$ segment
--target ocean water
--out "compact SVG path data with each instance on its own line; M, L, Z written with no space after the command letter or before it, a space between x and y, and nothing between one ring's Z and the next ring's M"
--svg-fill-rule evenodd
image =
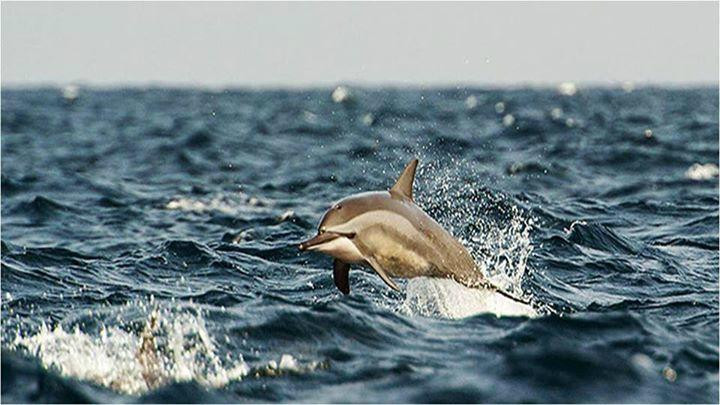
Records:
M297 90L80 89L77 94L59 89L2 89L2 400L6 402L634 402L718 402L718 88L590 88L567 86L556 89L378 89L356 88ZM344 296L334 288L329 257L299 252L296 244L314 233L319 218L332 202L355 192L388 189L412 156L421 159L415 189L417 203L453 233L472 253L483 272L497 285L534 303L531 312L515 311L497 297L440 279L399 280L403 292L392 292L374 273L357 269L351 272L351 295Z

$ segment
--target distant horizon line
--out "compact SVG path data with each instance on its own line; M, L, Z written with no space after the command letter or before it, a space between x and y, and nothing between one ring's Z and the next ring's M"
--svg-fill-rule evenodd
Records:
M642 88L689 88L716 87L720 86L720 81L708 81L704 80L690 81L642 81L624 80L550 81L523 81L514 83L502 82L436 82L432 83L391 81L385 82L341 81L331 82L305 83L294 84L290 83L266 83L254 84L247 82L225 83L197 83L181 81L152 81L99 82L76 80L63 82L54 81L0 82L0 89L22 89L65 88L69 86L75 86L81 89L136 89L159 88L213 90L249 89L258 90L296 90L333 89L339 87L362 89L385 89L389 88L404 89L454 89L474 88L497 89L515 89L528 88L545 89L552 88L556 89L564 84L569 84L582 88L616 88L632 90Z

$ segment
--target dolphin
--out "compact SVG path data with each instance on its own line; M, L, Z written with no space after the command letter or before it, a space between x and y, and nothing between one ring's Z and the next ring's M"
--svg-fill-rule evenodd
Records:
M319 223L317 235L299 244L299 250L321 252L334 258L333 267L334 284L344 294L350 293L349 274L351 264L371 267L390 288L400 291L392 278L405 278L424 277L449 278L467 287L490 289L521 303L528 304L528 302L513 296L495 287L485 278L464 246L438 223L415 204L413 197L413 184L419 160L415 158L410 161L392 188L387 191L366 192L353 195L336 202L324 215Z

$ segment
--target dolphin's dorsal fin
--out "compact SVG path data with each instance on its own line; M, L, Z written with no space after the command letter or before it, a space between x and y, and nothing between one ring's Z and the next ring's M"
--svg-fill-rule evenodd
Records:
M391 195L396 196L403 197L413 201L413 192L412 192L416 169L418 164L418 159L414 157L407 165L395 184L390 190Z

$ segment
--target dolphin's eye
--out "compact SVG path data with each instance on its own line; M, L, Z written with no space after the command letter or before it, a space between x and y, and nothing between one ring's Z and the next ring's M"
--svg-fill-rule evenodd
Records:
M339 210L343 207L341 205L337 205L335 208L337 210Z

